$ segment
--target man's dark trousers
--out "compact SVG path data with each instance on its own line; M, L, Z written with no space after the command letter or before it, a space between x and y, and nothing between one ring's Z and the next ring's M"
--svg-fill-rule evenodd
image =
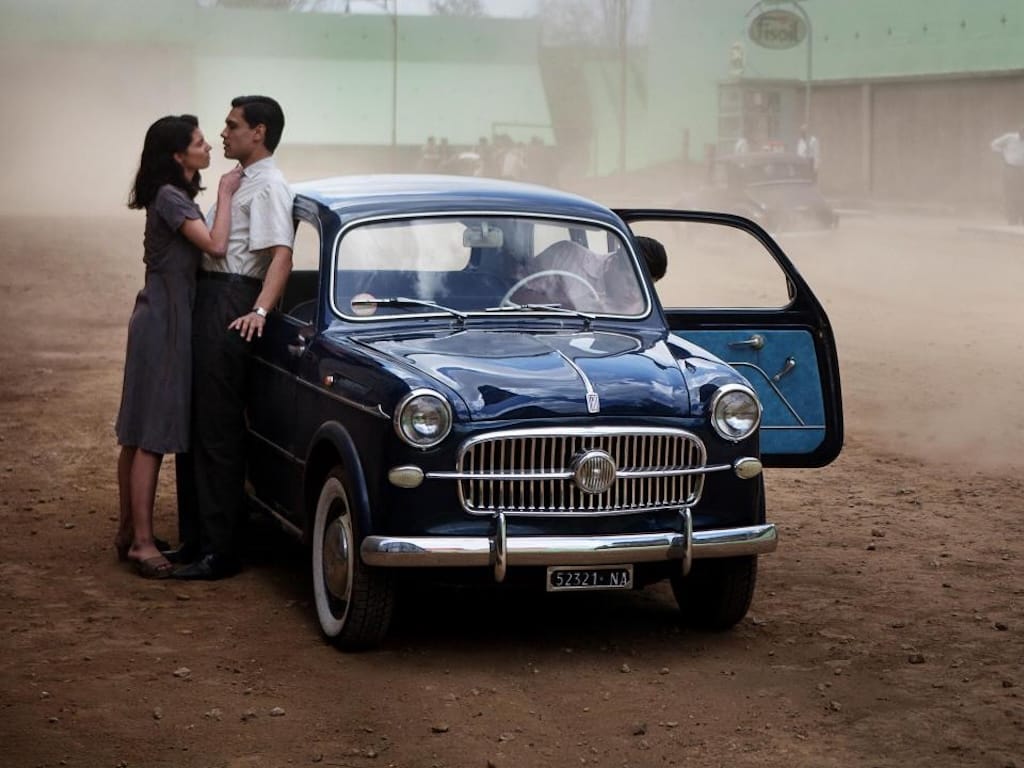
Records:
M246 513L244 499L246 428L245 410L250 363L250 345L234 330L227 329L231 322L252 310L261 288L259 280L220 273L200 272L193 318L193 375L191 451L176 457L179 533L182 545L194 553L237 558L239 529Z

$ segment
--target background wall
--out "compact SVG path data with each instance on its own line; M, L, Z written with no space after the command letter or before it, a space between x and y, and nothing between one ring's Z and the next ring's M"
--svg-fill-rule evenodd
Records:
M783 52L760 49L745 37L753 0L649 0L623 55L613 36L589 43L550 36L539 19L456 19L445 17L329 14L198 7L194 0L0 0L0 85L9 137L0 147L5 176L0 185L0 211L27 212L52 208L69 212L110 211L122 207L147 124L166 112L195 111L214 146L229 99L242 92L265 92L279 97L289 118L279 160L293 177L413 166L426 136L446 137L458 147L505 130L521 141L535 134L558 150L549 156L565 184L630 171L645 178L678 176L680 187L698 183L707 151L721 144L719 89L723 83L770 84L783 90L786 114L777 140L791 146L801 119L807 44ZM812 126L823 146L822 185L835 197L988 205L999 197L999 158L988 150L989 140L1024 120L1024 0L804 0L813 28ZM742 71L734 69L729 55L738 42L743 50ZM210 178L226 167L218 158Z

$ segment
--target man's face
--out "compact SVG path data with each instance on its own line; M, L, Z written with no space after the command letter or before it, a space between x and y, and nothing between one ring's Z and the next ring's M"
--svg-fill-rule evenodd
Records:
M239 160L244 162L252 153L255 148L263 143L264 131L264 125L251 126L246 122L242 107L235 107L229 113L225 120L225 126L220 135L223 141L224 154L227 159Z

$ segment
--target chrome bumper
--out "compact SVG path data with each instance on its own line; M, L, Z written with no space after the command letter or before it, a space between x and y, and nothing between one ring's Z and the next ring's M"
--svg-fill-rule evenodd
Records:
M545 536L507 537L504 516L497 516L495 536L489 537L404 537L369 536L362 542L361 555L366 565L382 567L414 567L489 566L494 569L496 581L503 581L508 566L586 565L617 564L679 560L684 574L689 572L692 559L716 558L763 554L774 551L777 546L777 531L773 524L693 532L689 509L681 513L684 531L596 536Z

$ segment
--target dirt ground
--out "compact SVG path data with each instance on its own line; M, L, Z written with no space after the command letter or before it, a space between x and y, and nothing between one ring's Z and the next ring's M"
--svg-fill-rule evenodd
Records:
M111 544L117 517L114 432L127 319L141 276L141 215L115 219L0 219L0 507L5 529L0 542L0 765L93 767L462 766L1024 766L1024 480L1024 336L1021 332L1024 240L969 234L943 219L871 217L846 219L838 232L783 241L830 311L840 346L847 432L844 454L827 469L768 472L769 517L781 527L780 549L761 560L761 579L750 616L731 633L710 636L680 629L671 593L663 586L632 594L551 596L499 590L424 589L402 603L397 625L382 651L348 656L323 643L316 628L302 551L267 523L253 525L246 570L217 584L142 581L117 562ZM161 477L157 531L174 532L173 461Z

